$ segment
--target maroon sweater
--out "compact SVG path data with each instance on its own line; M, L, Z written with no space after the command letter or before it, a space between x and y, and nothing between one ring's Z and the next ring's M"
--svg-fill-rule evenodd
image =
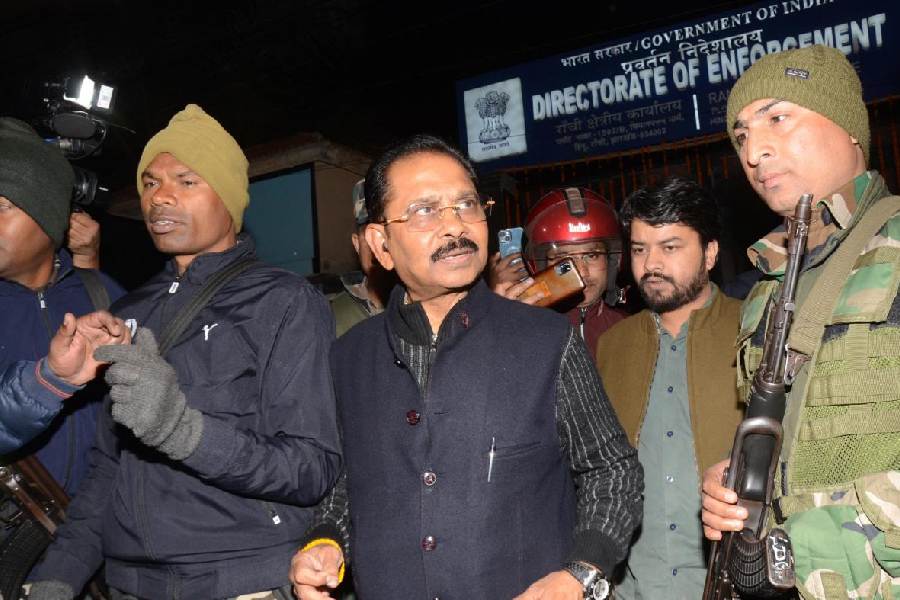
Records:
M626 317L625 313L607 305L601 300L591 306L583 308L576 307L566 313L571 325L581 332L585 342L592 355L596 360L596 350L598 337L612 326Z

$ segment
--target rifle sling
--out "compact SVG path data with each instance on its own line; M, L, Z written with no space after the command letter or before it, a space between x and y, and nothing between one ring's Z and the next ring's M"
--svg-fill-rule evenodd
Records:
M900 212L900 196L888 196L875 203L862 217L844 241L835 251L810 291L805 302L796 312L787 343L788 347L808 357L812 356L821 343L826 323L830 318L853 266L865 246L895 213Z
M103 283L97 270L75 267L74 270L82 282L95 310L108 310L111 303L109 295L107 290Z

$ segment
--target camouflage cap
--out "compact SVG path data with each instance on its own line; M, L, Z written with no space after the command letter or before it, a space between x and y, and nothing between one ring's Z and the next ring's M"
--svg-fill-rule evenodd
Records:
M738 149L734 131L734 124L740 111L754 101L768 98L786 100L818 113L840 126L858 141L868 165L869 157L870 134L868 113L863 100L861 82L853 66L839 50L823 45L814 45L809 47L788 50L764 56L743 73L732 89L728 98L726 126L733 145Z
M365 179L360 179L354 186L352 194L353 204L353 214L355 222L358 227L368 223L368 213L366 208L364 190Z

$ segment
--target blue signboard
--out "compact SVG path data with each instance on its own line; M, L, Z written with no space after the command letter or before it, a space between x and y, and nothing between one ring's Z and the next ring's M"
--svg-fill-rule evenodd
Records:
M900 15L898 0L783 0L755 4L652 31L456 82L460 138L472 160L489 169L567 161L725 131L727 93L744 70L765 54L820 43L840 49L855 66L861 77L867 102L900 93L900 30L893 32L891 26Z

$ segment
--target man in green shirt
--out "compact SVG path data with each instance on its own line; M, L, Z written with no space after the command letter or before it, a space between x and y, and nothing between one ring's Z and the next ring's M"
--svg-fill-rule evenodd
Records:
M712 197L693 181L673 177L656 186L640 190L628 198L620 213L626 237L630 242L632 272L648 309L618 323L600 337L597 346L597 366L611 401L645 471L644 514L642 527L631 549L623 579L615 597L627 600L657 599L696 600L702 593L706 571L699 514L699 482L702 471L726 454L742 412L736 391L733 341L737 332L740 302L725 296L708 278L717 258L719 230L717 207Z
M392 274L384 270L375 259L364 237L364 230L369 221L365 204L364 189L365 180L361 179L355 185L353 191L353 213L356 230L351 234L351 241L360 260L361 271L354 271L341 276L341 282L344 289L329 297L336 324L336 334L338 338L353 326L368 317L382 312L386 300L396 281Z

